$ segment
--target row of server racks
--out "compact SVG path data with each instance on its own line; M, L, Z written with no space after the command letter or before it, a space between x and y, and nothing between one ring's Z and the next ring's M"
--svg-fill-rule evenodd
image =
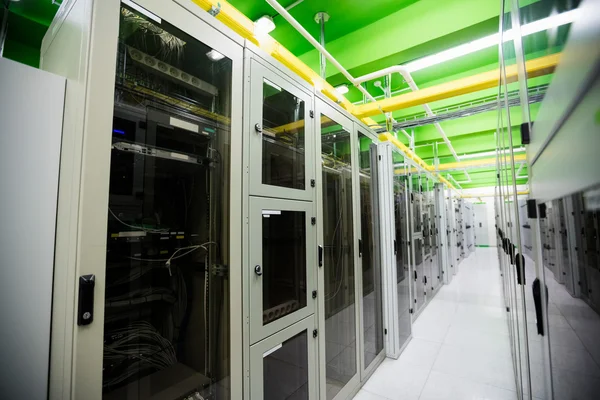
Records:
M527 91L539 85L535 78L520 73L517 82L510 83L506 76L508 68L524 69L523 51L533 44L553 46L544 41L552 32L525 39L518 35L499 46L501 67L498 111L497 150L497 179L495 208L499 263L503 284L516 386L519 399L596 399L600 390L600 270L599 213L600 167L596 153L600 145L599 127L593 124L589 111L597 106L600 93L600 82L597 75L600 55L595 49L600 33L593 16L598 10L598 2L584 1L560 5L553 1L539 7L546 13L577 11L577 16L571 24L562 28L554 43L563 45L563 57L574 62L562 62L551 78L548 90L540 106L534 108L529 102ZM514 24L526 24L535 17L514 6L520 2L502 1L504 16L500 23L501 36L518 30ZM515 148L526 145L527 159L526 166L514 162ZM516 87L520 100L517 106L509 107L510 98L509 91ZM517 184L525 168L528 189ZM514 126L521 128L514 135Z
M18 363L0 386L0 398L14 398L28 392L31 398L192 400L221 399L351 399L386 356L397 358L410 339L412 323L443 284L448 283L472 248L469 206L426 172L413 173L411 161L319 91L250 42L244 40L190 0L156 1L76 0L62 6L42 44L41 69L66 77L60 147L55 152L61 161L56 178L58 201L51 213L56 232L49 281L35 283L52 289L46 298L36 297L40 309L47 310L45 331L46 359L41 362L14 356Z

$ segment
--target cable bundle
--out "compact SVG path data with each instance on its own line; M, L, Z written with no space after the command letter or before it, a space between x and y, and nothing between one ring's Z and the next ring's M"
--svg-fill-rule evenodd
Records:
M104 345L104 356L105 368L115 369L131 360L135 360L128 364L123 372L114 378L106 381L103 386L107 387L115 385L124 381L136 375L157 370L161 370L177 363L175 350L170 342L159 334L157 330L149 323L144 321L140 321L131 324L124 328L114 330L110 332L110 336L119 337L111 343ZM110 364L107 368L106 364Z

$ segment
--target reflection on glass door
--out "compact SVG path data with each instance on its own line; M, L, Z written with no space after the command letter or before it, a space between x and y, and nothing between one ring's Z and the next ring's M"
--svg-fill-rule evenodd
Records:
M229 285L227 277L229 264L229 188L232 61L164 20L157 22L124 5L120 10L120 22L113 124L107 235L103 370L103 399L146 399L168 393L170 399L183 397L229 399Z
M306 123L311 105L310 95L301 89L260 64L256 59L250 62L252 79L250 93L249 140L250 156L249 160L250 194L272 197L311 200L314 192L309 182L314 178L314 166L312 124Z
M359 207L361 218L361 237L362 245L359 251L362 261L362 285L363 307L364 361L364 366L366 369L383 349L382 291L381 284L381 270L376 258L373 227L373 209L371 171L371 151L372 139L358 131L360 199Z
M308 400L309 386L307 331L303 331L271 349L263 354L263 400L280 400L282 399Z
M250 347L250 398L268 400L311 400L317 398L317 386L316 336L312 334L316 327L313 316L309 316L256 343Z
M323 229L323 260L325 319L325 339L327 399L331 399L341 391L357 372L355 275L354 271L352 177L351 137L349 131L339 124L325 115L321 115L321 150Z
M305 102L269 80L264 78L263 85L263 90L262 179L262 184L305 190L305 148Z
M262 319L263 325L267 325L306 306L306 271L307 267L306 256L306 213L302 211L293 211L262 209L262 216L262 298L263 310ZM256 269L255 274L260 273Z
M254 343L270 335L311 314L314 308L314 301L312 296L315 261L314 227L311 222L313 204L308 202L250 197L250 266L250 327L251 343Z

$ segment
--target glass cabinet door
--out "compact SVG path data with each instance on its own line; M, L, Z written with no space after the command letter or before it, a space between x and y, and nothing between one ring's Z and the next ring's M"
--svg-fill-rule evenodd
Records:
M354 150L351 144L352 121L319 100L317 105L320 121L318 144L321 148L319 201L321 206L322 233L320 233L319 244L323 249L322 264L319 269L323 287L323 296L318 296L324 316L321 320L325 335L321 340L322 347L321 364L324 368L325 386L326 398L330 400L337 396L344 398L350 393L345 388L351 389L349 382L358 383L358 358L356 290L353 202L353 180L352 171Z
M250 149L250 194L272 197L311 200L314 195L314 188L310 185L314 178L314 140L312 119L310 115L313 106L311 96L282 77L274 73L254 60L251 60L251 106L249 122L251 124L249 141Z
M410 284L412 281L409 275L409 269L407 215L406 187L404 177L395 176L393 183L394 203L395 259L396 277L397 281L396 285L398 302L398 313L400 342L401 346L407 341L411 334L411 319L410 310L412 306L411 301Z
M377 255L377 249L374 236L374 217L373 190L377 190L372 183L371 174L372 168L376 168L376 164L371 162L371 152L375 150L373 140L358 130L358 134L359 190L360 229L361 237L359 244L359 255L361 259L362 271L362 294L364 362L363 366L366 370L382 350L384 345L383 336L382 282L381 271Z
M314 281L316 265L316 229L311 220L315 214L312 203L306 202L250 197L250 241L249 245L250 255L250 328L251 344L256 342L313 313L315 301L312 296L312 291L316 289Z
M191 29L193 36L172 25L176 23L192 26L201 22L186 11L168 12L179 17L177 22L148 17L137 9L122 4L120 12L113 120L110 166L110 185L107 210L97 210L108 214L105 281L99 287L105 291L102 381L103 399L193 398L230 399L230 333L229 268L233 268L230 255L230 180L232 103L234 61L198 39L209 30L214 36L219 34L206 26ZM223 39L224 53L233 53L227 40Z
M310 400L318 398L317 393L318 382L317 377L316 345L317 337L315 328L314 317L308 317L253 345L250 349L250 390L252 399L275 400Z

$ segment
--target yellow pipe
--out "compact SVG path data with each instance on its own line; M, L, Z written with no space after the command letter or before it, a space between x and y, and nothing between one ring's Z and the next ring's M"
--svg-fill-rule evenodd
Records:
M272 56L329 98L363 121L368 126L379 125L370 116L409 107L493 87L498 85L499 70L489 72L465 78L444 84L379 101L355 106L343 96L337 93L333 86L323 79L314 71L291 53L283 46L268 35L256 35L254 22L224 0L191 0L205 11L214 13L216 18L237 33L243 38L247 39ZM389 133L384 133L379 136L381 141L389 141L397 147L410 159L425 170L431 172L442 182L452 189L456 190L452 184L440 175L434 172L435 168L426 163L410 149ZM558 62L560 53L528 61L526 67L529 77L539 76L552 73ZM506 68L507 83L515 82L518 78L517 66L513 65ZM280 132L292 127L287 126L274 129Z
M245 39L249 40L261 49L279 61L303 79L316 88L326 96L332 100L338 103L352 114L355 106L343 96L337 93L333 86L323 79L314 71L291 53L283 46L268 35L256 35L255 26L254 22L248 18L229 3L223 0L191 0L197 5L205 11L212 11L216 13L215 18L223 23Z
M205 11L218 11L215 18L220 21L244 38L249 40L258 45L257 39L255 36L255 31L254 22L248 18L234 7L225 1L221 0L191 0Z
M491 71L456 80L427 88L370 103L355 106L354 115L360 118L370 117L385 112L391 112L444 99L499 86L500 69ZM559 53L530 60L526 62L526 69L529 78L545 75L552 73L556 67L560 59L561 54ZM506 78L508 84L518 80L518 74L517 65L506 66Z
M420 166L427 171L433 171L434 167L430 166L426 163L415 153L409 148L391 134L388 132L379 134L379 140L383 142L388 141L394 145L404 153L406 157L412 160Z
M434 172L435 167L430 166L426 163L417 155L409 148L401 142L388 132L379 134L379 140L383 142L388 141L394 145L404 153L406 157L412 160L420 166L427 171L432 172L432 175L449 188L453 190L457 193L459 193L457 189L445 178L438 173ZM411 168L410 171L413 172L417 172L416 168Z

